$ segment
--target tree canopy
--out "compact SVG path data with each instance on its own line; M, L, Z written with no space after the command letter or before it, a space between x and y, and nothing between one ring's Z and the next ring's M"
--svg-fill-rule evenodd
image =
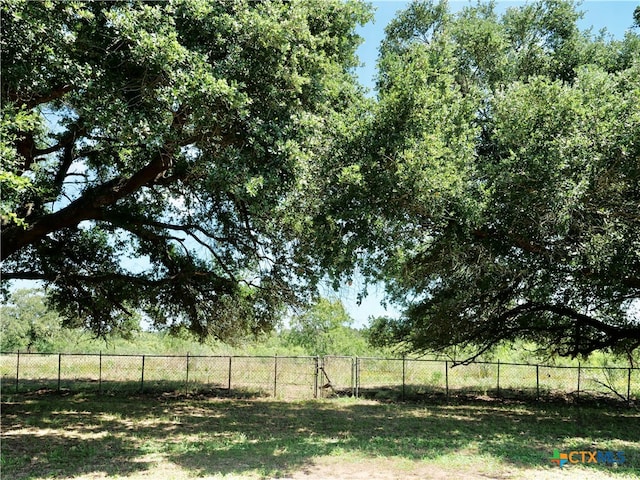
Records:
M571 0L540 0L497 13L494 3L478 3L450 13L446 2L416 1L388 25L378 61L376 98L366 98L354 78L356 25L369 19L367 7L357 1L325 0L114 2L35 2L13 0L2 3L2 156L2 280L27 279L44 281L49 298L69 322L105 335L139 311L159 326L187 326L198 335L228 338L238 333L268 331L285 307L311 297L315 283L329 275L337 281L358 269L371 282L385 282L389 299L405 311L399 320L377 319L370 338L415 352L473 345L472 358L501 342L523 338L559 355L585 355L599 349L629 352L640 347L640 9L629 19L630 31L620 40L578 29L579 11Z
M364 334L352 327L354 321L349 315L340 299L320 298L306 309L291 317L289 324L289 330L286 335L288 343L294 346L303 347L308 355L354 355L370 353Z
M637 30L630 30L621 41L579 30L576 21L581 17L572 1L546 0L508 9L499 16L493 4L479 4L451 14L445 3L415 2L388 26L379 57L376 104L371 114L353 126L340 144L338 160L326 165L324 190L328 210L343 233L342 242L334 244L373 281L385 281L390 299L405 309L399 320L379 319L373 326L372 337L382 343L395 343L410 351L440 351L457 346L474 346L472 358L503 341L519 339L532 340L550 353L575 356L601 349L628 352L640 346L640 39Z
M29 290L17 290L12 294L11 299L6 305L0 305L0 312L2 319L0 326L0 350L4 352L25 349L29 352L47 350L55 338L61 336L60 319L56 313L46 307L43 295Z
M369 19L367 9L358 2L335 0L267 1L74 2L13 0L2 3L2 170L2 282L20 279L43 281L50 299L71 325L82 325L104 335L138 309L157 325L186 325L197 334L227 338L238 332L269 330L283 307L296 302L321 274L304 243L305 216L297 199L313 171L313 165L329 151L334 130L348 109L363 97L352 73L358 41L354 26Z

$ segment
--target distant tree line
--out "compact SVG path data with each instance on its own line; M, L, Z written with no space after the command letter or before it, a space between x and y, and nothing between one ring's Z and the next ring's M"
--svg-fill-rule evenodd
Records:
M231 344L210 339L205 341L186 329L174 330L141 328L140 318L132 319L130 324L113 331L107 337L99 337L81 328L70 329L63 326L63 320L58 313L47 306L45 296L36 290L19 289L12 293L5 304L0 306L0 351L6 352L49 353L90 353L159 354L183 354L206 355L227 354L250 355L359 355L382 356L390 354L388 350L370 346L368 339L368 330L353 328L353 319L347 314L341 300L321 298L307 308L289 316L277 330L260 336L236 337Z

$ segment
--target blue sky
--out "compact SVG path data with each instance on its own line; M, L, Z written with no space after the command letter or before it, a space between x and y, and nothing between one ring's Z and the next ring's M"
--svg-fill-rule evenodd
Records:
M375 66L378 54L378 47L384 35L384 28L395 16L398 11L407 7L411 2L399 0L371 1L375 9L375 20L359 29L359 33L365 40L358 50L358 56L364 65L356 71L361 82L372 90L374 84ZM584 12L584 17L578 25L584 30L592 28L594 33L598 33L601 29L605 29L616 38L622 38L624 34L633 24L633 11L640 4L638 0L628 1L612 0L588 1L583 2L579 9ZM380 303L384 295L382 286L369 288L369 296L364 299L361 305L357 305L357 295L362 286L361 280L356 279L352 286L344 286L337 294L354 320L356 326L367 326L369 316L397 315L396 311L392 309L385 310ZM504 11L511 6L524 5L525 1L496 1L498 12ZM471 2L464 0L449 0L450 11L458 11ZM326 294L331 295L331 291Z

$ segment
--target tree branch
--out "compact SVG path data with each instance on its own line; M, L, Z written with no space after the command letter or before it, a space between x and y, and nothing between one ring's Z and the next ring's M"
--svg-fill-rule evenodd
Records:
M548 249L541 245L537 245L524 237L520 235L508 233L502 234L491 228L485 228L481 229L473 230L472 234L474 238L481 240L489 238L499 239L503 239L507 241L511 244L527 252L543 255L550 255Z
M62 97L67 93L73 90L73 85L59 85L59 86L52 88L49 92L38 95L33 95L28 99L21 98L20 94L16 92L12 94L11 93L7 95L9 101L14 102L18 107L23 105L27 109L32 109L39 105L47 103Z
M25 229L18 226L12 226L4 229L1 241L0 259L4 259L23 248L36 242L52 232L65 228L74 227L84 220L97 220L102 219L104 207L112 204L136 191L143 186L151 184L165 171L171 167L172 159L168 153L160 152L151 162L130 177L115 179L85 191L82 196L57 212L32 219L27 219L29 226Z
M575 328L574 341L575 343L570 353L575 356L579 354L588 354L595 350L614 346L622 340L640 340L640 323L636 326L632 325L620 326L612 325L587 315L578 312L571 308L562 305L527 303L506 312L503 318L514 317L526 313L549 312L572 320ZM586 345L580 345L585 339L584 335L581 336L581 327L588 327L606 336L602 338L586 339ZM560 325L555 329L568 334L570 326ZM550 326L546 325L538 330L550 332Z
M54 179L54 186L58 192L61 188L68 171L75 158L73 154L74 146L77 139L84 134L85 129L76 123L61 139L59 143L53 147L44 151L37 151L36 154L40 154L51 153L47 150L55 151L63 149L60 165Z
M195 277L218 276L212 272L204 271L196 271L194 272L180 272L176 274L153 280L141 275L134 275L123 273L111 273L87 275L71 274L66 277L67 283L69 280L89 284L94 284L98 285L106 281L122 280L135 285L150 286L160 286L174 282L186 278ZM53 282L57 279L57 275L48 275L44 273L30 272L2 272L3 280L36 280Z

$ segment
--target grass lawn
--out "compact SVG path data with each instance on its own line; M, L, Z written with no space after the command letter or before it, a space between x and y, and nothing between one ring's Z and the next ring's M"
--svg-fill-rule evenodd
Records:
M2 479L72 478L77 479L116 478L139 479L263 479L280 478L303 479L487 479L640 479L640 414L638 410L555 405L512 404L496 402L457 404L396 404L346 399L288 402L270 399L155 396L120 397L45 393L25 395L4 395L2 407ZM549 462L554 450L623 451L627 461L618 467L601 465L566 465L562 470Z

